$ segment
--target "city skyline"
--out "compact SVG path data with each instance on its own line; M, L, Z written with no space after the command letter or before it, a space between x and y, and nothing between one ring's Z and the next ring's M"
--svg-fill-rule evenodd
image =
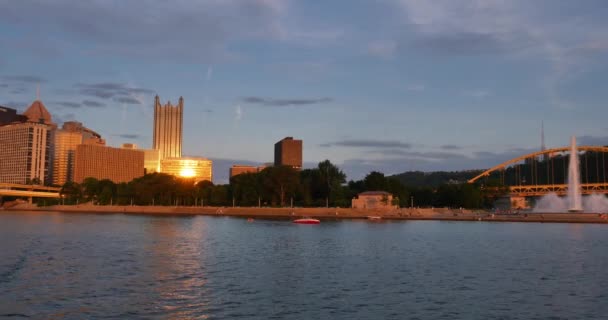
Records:
M41 84L41 98L57 124L74 119L99 132L113 147L129 141L145 148L151 148L154 96L183 98L189 102L184 109L183 155L203 156L214 160L214 180L227 183L228 169L232 164L259 164L272 161L273 142L290 135L305 140L304 169L327 158L342 168L350 179L359 179L371 170L392 174L412 170L449 170L485 168L541 147L540 127L544 119L546 147L566 146L569 135L578 135L580 144L608 144L608 129L603 120L608 114L604 105L607 62L602 58L608 52L606 12L605 6L597 0L578 4L562 1L523 2L467 1L433 2L401 0L372 3L340 2L318 5L300 1L260 1L241 2L203 2L197 5L186 2L169 6L152 0L144 9L133 3L95 2L84 5L69 1L54 3L31 1L0 4L0 41L5 52L0 59L0 105L24 111L35 99L35 85ZM339 4L349 5L349 10L339 10Z

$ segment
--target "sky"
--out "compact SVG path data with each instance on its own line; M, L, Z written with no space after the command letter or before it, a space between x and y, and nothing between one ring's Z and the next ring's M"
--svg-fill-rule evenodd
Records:
M486 168L541 148L541 123L544 123L546 147L567 146L570 135L578 136L579 144L608 145L608 58L608 4L603 0L564 1L554 0L374 0L299 1L295 0L221 0L127 1L117 0L69 1L21 0L0 2L0 105L24 111L36 98L36 87L40 85L40 97L56 122L78 121L101 134L112 147L134 142L142 148L151 148L154 95L158 95L163 103L184 98L184 155L206 157L214 160L214 183L226 183L229 165L273 162L274 143L287 136L303 140L304 167L312 167L326 159L339 166L350 179L360 179L373 170L389 175L409 171L460 170Z

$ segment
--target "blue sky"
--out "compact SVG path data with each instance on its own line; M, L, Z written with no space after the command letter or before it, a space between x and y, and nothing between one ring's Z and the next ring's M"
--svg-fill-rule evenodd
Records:
M372 170L392 174L412 170L454 170L490 167L511 158L540 148L540 121L544 121L547 147L566 146L570 135L577 135L581 144L608 144L607 103L608 93L608 6L605 1L397 0L360 1L232 0L170 1L0 1L0 104L22 110L36 98L36 84L41 84L41 98L57 122L76 120L101 133L113 147L130 141L144 148L151 147L154 95L175 103L181 95L185 99L184 154L214 159L216 182L227 182L228 166L237 163L260 163L273 161L273 144L287 135L303 140L306 167L328 159L340 166L351 179L359 179Z

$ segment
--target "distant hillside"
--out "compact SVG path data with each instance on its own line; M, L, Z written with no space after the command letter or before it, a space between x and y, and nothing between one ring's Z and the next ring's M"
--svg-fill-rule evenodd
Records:
M393 178L397 179L406 186L411 187L436 187L443 184L459 183L463 183L484 171L482 170L469 170L465 171L454 171L450 172L446 171L426 172L416 171L410 171L391 176Z

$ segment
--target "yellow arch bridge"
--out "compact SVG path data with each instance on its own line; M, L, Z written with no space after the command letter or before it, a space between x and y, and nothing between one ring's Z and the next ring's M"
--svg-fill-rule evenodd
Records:
M540 196L550 193L554 193L564 196L567 192L566 176L568 159L562 157L559 165L554 162L555 155L564 155L570 153L570 146L566 147L554 148L528 154L509 160L486 170L468 181L468 183L476 183L485 178L492 176L500 179L501 184L509 187L509 197L531 197ZM578 152L588 153L592 152L597 154L591 160L584 156L579 161L580 171L584 173L581 182L581 193L586 194L608 194L608 181L606 175L606 168L605 155L608 151L608 147L594 146L578 146ZM505 174L506 170L511 170L511 181L505 181ZM522 178L522 161L526 165L527 171ZM540 157L543 161L537 161Z

